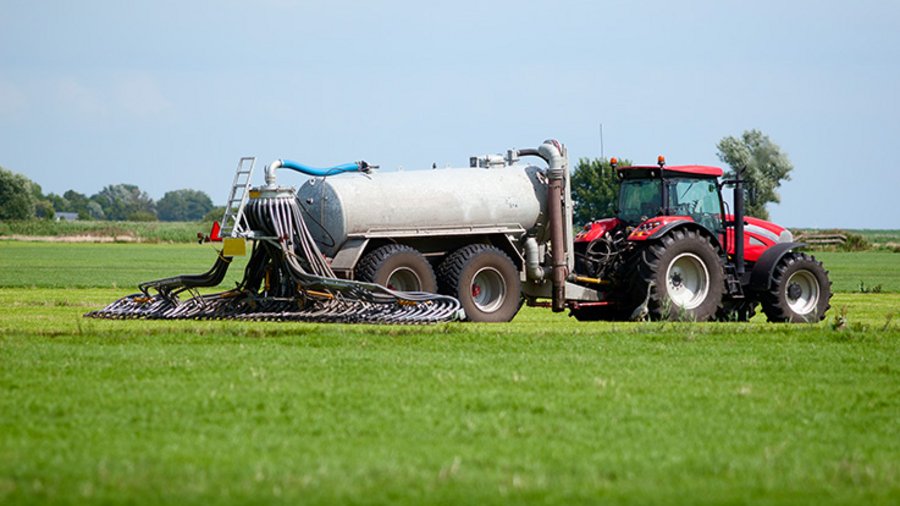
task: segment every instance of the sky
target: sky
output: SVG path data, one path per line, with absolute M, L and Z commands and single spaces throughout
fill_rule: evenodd
M 363 159 L 389 170 L 466 165 L 469 156 L 536 146 L 551 137 L 567 144 L 570 160 L 601 156 L 601 124 L 603 154 L 651 164 L 663 153 L 671 164 L 720 165 L 715 148 L 720 139 L 758 128 L 783 148 L 796 168 L 780 190 L 782 203 L 769 206 L 772 220 L 789 227 L 842 228 L 900 228 L 896 199 L 900 184 L 896 162 L 900 123 L 900 1 L 623 1 L 395 1 L 187 0 L 123 1 L 0 0 L 0 166 L 31 178 L 47 193 L 72 189 L 90 196 L 108 184 L 134 183 L 158 200 L 168 191 L 183 188 L 204 190 L 219 204 L 226 199 L 239 157 L 257 156 L 259 183 L 264 165 L 283 157 L 319 167 Z M 280 183 L 298 186 L 304 181 L 299 174 L 279 173 Z

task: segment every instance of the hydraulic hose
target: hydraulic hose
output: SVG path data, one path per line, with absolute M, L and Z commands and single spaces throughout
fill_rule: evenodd
M 330 167 L 322 168 L 313 167 L 289 160 L 280 159 L 271 163 L 265 170 L 265 178 L 266 184 L 270 187 L 275 187 L 275 170 L 279 168 L 287 168 L 308 175 L 318 177 L 324 177 L 349 172 L 364 172 L 376 166 L 371 166 L 364 161 L 352 162 L 347 163 Z

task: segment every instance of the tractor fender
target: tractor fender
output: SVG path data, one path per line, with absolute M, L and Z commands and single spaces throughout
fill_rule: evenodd
M 765 291 L 769 289 L 769 284 L 776 266 L 785 255 L 795 248 L 806 246 L 806 243 L 792 242 L 779 243 L 772 246 L 765 251 L 754 266 L 750 278 L 750 286 L 751 290 L 759 292 Z
M 653 232 L 647 239 L 651 241 L 659 240 L 664 236 L 676 229 L 685 229 L 695 231 L 709 239 L 717 250 L 722 251 L 722 247 L 718 238 L 705 227 L 690 220 L 678 220 L 666 224 Z

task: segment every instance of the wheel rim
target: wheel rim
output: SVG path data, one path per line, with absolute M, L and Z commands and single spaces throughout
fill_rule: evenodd
M 491 312 L 495 311 L 501 307 L 505 299 L 506 291 L 506 286 L 503 276 L 498 270 L 491 267 L 484 267 L 476 272 L 472 279 L 471 290 L 472 299 L 476 307 L 483 312 Z
M 667 292 L 672 303 L 686 310 L 697 308 L 706 300 L 709 290 L 709 272 L 704 262 L 696 255 L 692 253 L 682 253 L 674 258 L 669 265 L 666 275 Z
M 802 315 L 808 314 L 815 310 L 818 304 L 820 289 L 819 284 L 815 276 L 810 271 L 800 270 L 793 273 L 788 279 L 785 289 L 785 298 L 789 307 L 794 313 Z
M 421 280 L 416 272 L 407 267 L 398 267 L 389 274 L 386 285 L 389 289 L 401 291 L 421 291 Z

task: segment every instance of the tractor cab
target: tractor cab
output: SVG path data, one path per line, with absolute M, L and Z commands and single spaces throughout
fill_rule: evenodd
M 716 236 L 722 234 L 725 228 L 722 197 L 717 184 L 717 178 L 722 175 L 722 170 L 715 167 L 693 165 L 683 166 L 666 166 L 661 156 L 659 166 L 636 166 L 617 168 L 617 174 L 621 181 L 618 208 L 618 219 L 627 227 L 639 227 L 652 218 L 661 217 L 677 217 L 695 222 L 703 226 Z

